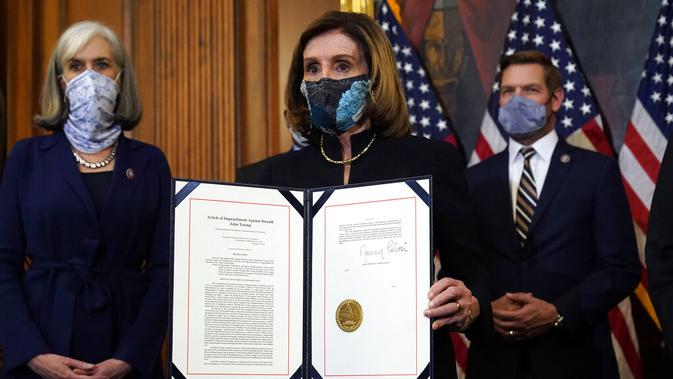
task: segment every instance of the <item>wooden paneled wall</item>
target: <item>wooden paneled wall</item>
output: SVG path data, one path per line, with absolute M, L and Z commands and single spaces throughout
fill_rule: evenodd
M 239 63 L 238 70 L 240 102 L 239 112 L 240 130 L 239 141 L 241 149 L 238 158 L 239 164 L 246 164 L 254 162 L 279 152 L 279 137 L 280 133 L 279 112 L 279 79 L 276 70 L 278 66 L 278 1 L 251 1 L 245 3 L 239 1 L 237 10 L 240 35 Z
M 6 66 L 6 86 L 7 132 L 6 136 L 8 145 L 11 148 L 15 141 L 35 134 L 31 127 L 32 123 L 31 118 L 36 109 L 38 99 L 37 98 L 40 81 L 37 77 L 40 65 L 38 62 L 35 45 L 40 28 L 35 28 L 30 21 L 37 20 L 34 2 L 5 1 L 7 22 L 5 30 L 7 34 L 6 41 L 7 45 L 5 62 Z
M 6 88 L 7 76 L 2 74 L 8 71 L 6 69 L 7 65 L 6 59 L 0 59 L 0 176 L 3 171 L 6 153 L 7 119 L 6 96 Z M 2 38 L 7 35 L 7 13 L 3 3 L 0 7 L 0 52 L 7 51 L 7 43 L 6 38 Z M 0 363 L 2 360 L 1 353 L 0 351 Z
M 137 38 L 134 52 L 136 57 L 138 78 L 151 78 L 141 85 L 141 95 L 147 99 L 146 121 L 151 127 L 138 129 L 137 138 L 153 141 L 163 149 L 167 155 L 175 176 L 192 178 L 218 180 L 232 180 L 236 164 L 236 139 L 235 68 L 236 62 L 234 8 L 234 1 L 206 0 L 183 1 L 179 0 L 138 2 L 134 13 Z

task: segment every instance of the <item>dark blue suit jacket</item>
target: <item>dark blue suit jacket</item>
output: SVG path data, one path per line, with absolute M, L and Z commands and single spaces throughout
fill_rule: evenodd
M 11 376 L 26 374 L 25 363 L 37 354 L 54 353 L 89 361 L 114 357 L 126 361 L 134 367 L 136 376 L 161 376 L 159 354 L 167 323 L 168 268 L 169 250 L 170 172 L 163 154 L 155 147 L 121 136 L 114 170 L 106 202 L 99 218 L 64 133 L 32 138 L 18 142 L 7 160 L 0 192 L 0 342 L 5 348 L 5 368 Z M 23 264 L 25 255 L 32 260 L 31 268 L 24 273 Z M 87 331 L 96 331 L 97 338 L 86 340 Z M 74 342 L 79 348 L 73 351 Z
M 648 228 L 648 233 L 645 251 L 648 270 L 648 279 L 649 289 L 656 312 L 662 327 L 668 351 L 673 357 L 673 143 L 669 142 L 663 158 L 652 202 Z
M 476 340 L 470 351 L 468 376 L 474 378 L 513 378 L 524 359 L 536 378 L 611 378 L 617 375 L 608 322 L 608 311 L 633 291 L 639 280 L 639 263 L 630 212 L 615 160 L 596 153 L 573 147 L 560 139 L 553 153 L 549 170 L 534 215 L 526 245 L 522 249 L 515 233 L 508 175 L 508 150 L 468 169 L 468 183 L 476 208 L 484 265 L 488 272 L 492 301 L 509 292 L 532 292 L 534 296 L 554 304 L 560 314 L 565 317 L 564 327 L 524 342 L 511 342 L 497 336 L 487 344 Z

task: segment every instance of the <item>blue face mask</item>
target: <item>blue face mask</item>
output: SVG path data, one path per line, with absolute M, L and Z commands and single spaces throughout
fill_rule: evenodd
M 514 137 L 525 138 L 530 136 L 545 126 L 547 119 L 547 115 L 546 104 L 541 104 L 522 96 L 513 96 L 508 102 L 499 108 L 498 120 L 504 129 L 509 135 Z
M 68 100 L 69 108 L 68 117 L 64 125 L 64 132 L 70 143 L 78 150 L 85 153 L 96 153 L 114 144 L 120 136 L 122 129 L 120 125 L 114 123 L 115 117 L 114 111 L 118 95 L 118 86 L 116 81 L 104 75 L 88 69 L 70 81 L 66 83 L 65 94 Z
M 349 78 L 337 80 L 326 78 L 315 81 L 302 81 L 300 90 L 308 102 L 311 119 L 314 125 L 323 132 L 330 135 L 338 135 L 350 129 L 362 120 L 369 90 L 370 81 L 367 74 Z

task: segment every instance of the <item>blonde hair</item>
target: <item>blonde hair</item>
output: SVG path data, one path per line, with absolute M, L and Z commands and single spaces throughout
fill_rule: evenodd
M 125 130 L 129 130 L 137 125 L 142 114 L 142 108 L 138 94 L 133 65 L 117 35 L 109 28 L 101 23 L 92 21 L 82 21 L 74 24 L 64 31 L 58 40 L 49 60 L 45 81 L 43 85 L 40 99 L 41 109 L 40 114 L 34 115 L 34 121 L 39 125 L 48 129 L 59 129 L 69 114 L 64 92 L 58 78 L 63 74 L 65 64 L 70 60 L 95 37 L 100 37 L 108 42 L 112 57 L 121 70 L 120 91 L 115 112 L 115 122 L 120 124 Z
M 363 14 L 334 11 L 330 11 L 313 21 L 302 34 L 293 54 L 285 92 L 285 101 L 288 112 L 286 119 L 290 126 L 298 133 L 314 142 L 318 141 L 310 135 L 312 125 L 306 101 L 299 88 L 304 76 L 303 54 L 308 42 L 315 37 L 329 31 L 336 30 L 346 35 L 358 44 L 364 53 L 370 70 L 369 75 L 371 82 L 371 99 L 365 109 L 365 117 L 371 119 L 371 128 L 383 137 L 402 137 L 410 133 L 409 117 L 402 87 L 399 81 L 394 53 L 389 41 L 382 29 L 372 18 Z

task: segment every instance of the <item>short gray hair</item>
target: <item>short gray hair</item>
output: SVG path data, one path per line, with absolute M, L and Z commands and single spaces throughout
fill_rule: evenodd
M 137 88 L 133 65 L 117 35 L 108 27 L 99 22 L 89 21 L 82 21 L 74 24 L 64 31 L 58 40 L 49 60 L 46 78 L 41 93 L 41 113 L 34 116 L 34 121 L 39 125 L 48 129 L 59 129 L 67 117 L 68 113 L 64 92 L 59 82 L 59 78 L 63 73 L 65 64 L 71 59 L 95 37 L 101 37 L 109 43 L 112 56 L 115 62 L 121 68 L 120 92 L 115 112 L 115 122 L 120 124 L 126 130 L 132 129 L 139 123 L 142 112 L 142 108 Z

